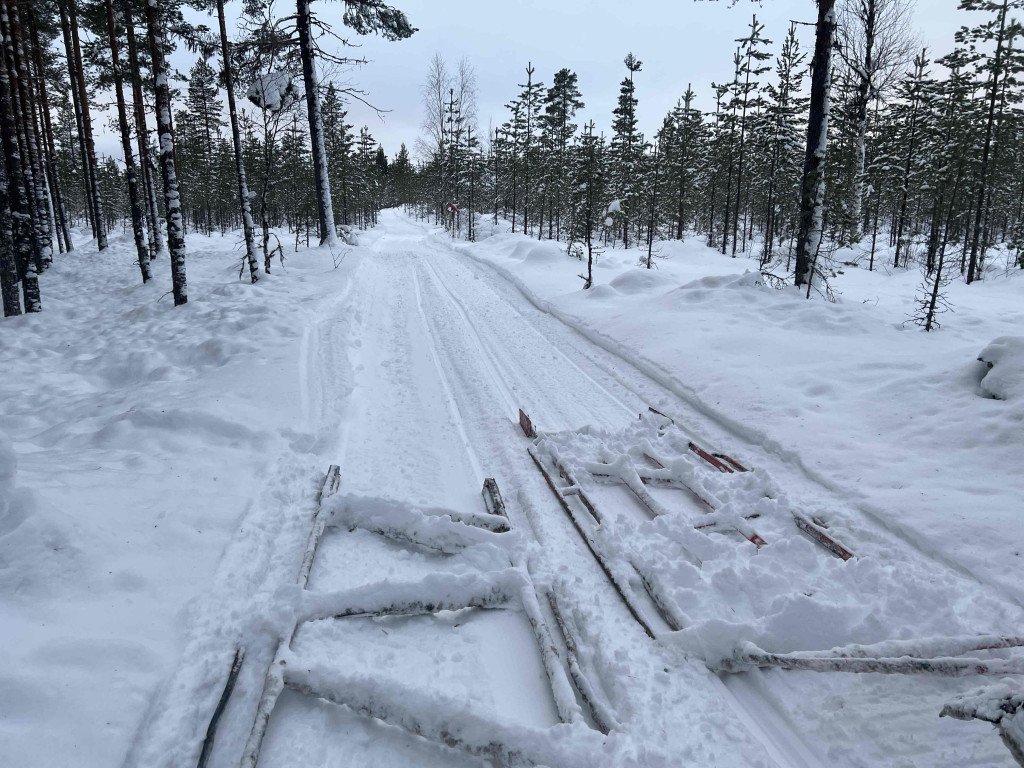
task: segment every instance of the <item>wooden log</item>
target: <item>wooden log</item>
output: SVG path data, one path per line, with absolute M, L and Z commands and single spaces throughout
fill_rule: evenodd
M 537 435 L 536 431 L 529 416 L 520 408 L 519 411 L 519 424 L 525 436 L 531 439 L 535 439 Z
M 524 585 L 521 599 L 523 610 L 529 622 L 534 634 L 559 718 L 562 723 L 572 723 L 582 720 L 583 714 L 571 687 L 550 631 L 542 613 L 537 593 L 531 579 L 529 585 Z
M 581 666 L 579 659 L 579 652 L 574 633 L 570 628 L 567 620 L 561 610 L 553 591 L 547 591 L 547 599 L 566 647 L 569 672 L 578 693 L 590 712 L 591 718 L 600 731 L 607 735 L 610 731 L 620 728 L 619 724 L 610 707 L 597 693 Z
M 794 513 L 793 518 L 796 525 L 799 529 L 822 547 L 837 557 L 845 561 L 855 557 L 853 553 L 819 528 L 802 516 Z
M 503 517 L 507 519 L 507 515 L 504 503 L 496 482 L 495 478 L 486 478 L 483 485 L 482 494 L 486 510 L 489 514 Z
M 870 658 L 814 657 L 764 653 L 743 653 L 738 658 L 722 660 L 719 669 L 726 672 L 742 672 L 752 667 L 821 672 L 896 674 L 928 674 L 956 678 L 974 675 L 999 675 L 1024 674 L 1024 659 L 990 660 L 975 658 L 950 658 L 920 659 L 907 656 L 895 658 Z
M 315 555 L 326 524 L 326 516 L 323 510 L 323 501 L 336 493 L 340 485 L 340 468 L 336 465 L 331 465 L 322 482 L 316 498 L 316 508 L 297 577 L 297 582 L 300 587 L 305 588 L 309 577 Z
M 727 455 L 722 453 L 712 453 L 713 456 L 731 465 L 737 472 L 746 472 L 750 470 L 739 463 L 739 462 Z
M 547 468 L 543 464 L 535 449 L 531 445 L 529 453 L 535 464 L 546 480 L 548 485 L 562 509 L 571 520 L 590 551 L 634 618 L 641 626 L 651 639 L 655 639 L 655 635 L 641 609 L 630 596 L 630 588 L 627 583 L 621 583 L 615 576 L 611 565 L 600 550 L 598 545 L 586 530 L 566 498 L 560 491 Z
M 237 647 L 234 654 L 224 688 L 209 723 L 197 764 L 197 768 L 206 768 L 212 751 L 219 722 L 224 710 L 236 684 L 245 656 L 245 650 Z
M 1024 702 L 1018 694 L 984 701 L 975 699 L 968 703 L 962 702 L 953 702 L 944 706 L 939 717 L 950 717 L 966 721 L 977 719 L 996 725 L 1002 741 L 1018 764 L 1024 767 L 1024 711 Z
M 447 516 L 454 522 L 479 528 L 495 533 L 507 533 L 510 529 L 509 521 L 505 517 L 493 514 L 483 514 L 446 509 L 433 516 L 442 517 Z
M 733 469 L 718 459 L 713 455 L 703 449 L 693 442 L 691 440 L 688 444 L 688 448 L 706 462 L 723 473 L 734 473 Z
M 433 694 L 428 713 L 420 692 L 394 682 L 385 683 L 356 674 L 313 674 L 303 669 L 300 661 L 294 658 L 284 668 L 284 684 L 298 692 L 346 707 L 352 711 L 383 722 L 431 742 L 461 751 L 503 768 L 565 764 L 573 759 L 564 750 L 579 745 L 579 739 L 574 739 L 563 747 L 549 729 L 540 731 L 519 726 L 512 726 L 480 716 L 469 710 L 464 702 Z M 597 759 L 595 754 L 580 756 L 584 765 Z M 445 713 L 443 718 L 436 713 Z
M 240 764 L 241 768 L 255 768 L 273 709 L 283 688 L 283 677 L 281 671 L 284 656 L 295 632 L 294 626 L 287 637 L 281 639 L 274 657 L 264 677 L 264 685 Z M 323 501 L 338 492 L 340 485 L 340 466 L 330 465 L 316 496 L 316 507 L 296 581 L 300 588 L 306 588 L 314 557 L 325 527 L 326 517 L 323 511 Z

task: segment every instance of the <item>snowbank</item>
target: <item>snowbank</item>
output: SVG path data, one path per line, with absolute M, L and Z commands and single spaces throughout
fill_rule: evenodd
M 308 528 L 308 509 L 318 473 L 327 465 L 315 450 L 321 420 L 329 431 L 337 422 L 304 379 L 316 351 L 316 314 L 343 295 L 353 258 L 337 271 L 326 249 L 289 254 L 288 267 L 252 286 L 238 280 L 240 234 L 188 237 L 189 304 L 174 309 L 165 294 L 170 284 L 168 259 L 155 260 L 151 284 L 139 285 L 131 237 L 113 237 L 103 254 L 78 231 L 75 253 L 59 256 L 40 280 L 45 312 L 0 320 L 0 482 L 0 637 L 5 660 L 0 676 L 3 764 L 105 766 L 127 764 L 154 765 L 158 760 L 134 739 L 161 689 L 161 724 L 193 724 L 206 707 L 193 693 L 216 678 L 249 611 L 244 604 L 277 578 L 292 578 Z M 187 764 L 192 737 L 165 731 L 158 761 Z M 189 660 L 179 680 L 166 679 L 184 657 Z M 338 365 L 334 378 L 344 392 L 344 368 Z
M 1024 337 L 1016 336 L 1006 336 L 994 340 L 978 355 L 978 360 L 986 364 L 988 369 L 980 384 L 982 391 L 993 398 L 1001 400 L 1024 400 Z

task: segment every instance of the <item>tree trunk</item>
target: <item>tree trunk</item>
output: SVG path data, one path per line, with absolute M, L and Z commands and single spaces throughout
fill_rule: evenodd
M 4 66 L 0 66 L 0 131 L 6 167 L 7 190 L 11 217 L 11 236 L 17 273 L 21 279 L 25 313 L 41 312 L 41 305 L 38 281 L 38 272 L 34 256 L 36 250 L 35 233 L 31 218 L 31 210 L 28 202 L 29 192 L 23 173 L 22 159 L 17 139 L 17 129 L 12 86 L 8 75 L 13 61 L 13 42 L 10 37 L 10 27 L 6 4 L 0 4 L 0 33 L 3 37 Z M 5 294 L 5 312 L 7 307 Z
M 26 8 L 29 14 L 29 24 L 31 29 L 35 68 L 39 94 L 45 144 L 47 152 L 47 162 L 50 186 L 59 235 L 58 246 L 63 239 L 65 252 L 72 252 L 74 247 L 70 237 L 70 232 L 59 181 L 54 136 L 50 114 L 50 109 L 45 80 L 45 71 L 38 31 L 38 24 L 34 6 L 30 3 L 26 3 Z
M 801 192 L 799 226 L 796 251 L 795 283 L 797 287 L 810 282 L 811 265 L 821 243 L 825 180 L 824 176 L 830 108 L 831 54 L 836 23 L 835 14 L 835 0 L 818 0 L 815 49 L 812 64 L 811 92 L 808 129 Z
M 871 97 L 871 82 L 877 15 L 876 4 L 878 0 L 865 0 L 861 7 L 864 12 L 865 50 L 864 60 L 858 63 L 864 68 L 858 73 L 855 123 L 857 131 L 856 146 L 856 167 L 850 207 L 855 221 L 855 230 L 851 233 L 853 242 L 858 242 L 863 238 L 862 217 L 866 166 L 866 142 L 868 119 L 868 107 Z
M 85 143 L 90 169 L 90 193 L 95 219 L 95 231 L 98 249 L 103 250 L 108 246 L 98 179 L 98 166 L 93 135 L 91 118 L 79 40 L 77 14 L 75 0 L 64 0 L 67 5 L 75 64 L 74 76 L 77 81 L 77 87 L 81 109 Z
M 33 255 L 37 272 L 42 272 L 52 261 L 52 242 L 48 222 L 49 204 L 44 190 L 40 187 L 41 179 L 35 128 L 33 118 L 35 113 L 23 47 L 23 32 L 16 3 L 12 0 L 3 0 L 7 14 L 7 51 L 12 103 L 15 111 L 22 164 L 22 171 L 31 223 L 35 233 Z
M 240 200 L 244 237 L 251 282 L 256 283 L 259 279 L 259 262 L 257 254 L 249 191 L 246 179 L 241 139 L 237 114 L 228 38 L 227 34 L 223 0 L 217 0 L 217 5 L 222 54 L 224 65 L 224 81 L 227 94 L 237 174 L 238 192 Z
M 999 79 L 1001 74 L 1009 0 L 1004 0 L 1000 12 L 1000 24 L 995 55 L 993 62 L 993 71 L 985 138 L 978 188 L 973 237 L 971 241 L 970 256 L 966 281 L 969 285 L 980 276 L 978 268 L 980 235 L 982 231 L 982 220 L 986 207 L 986 200 L 989 164 L 992 145 L 997 101 L 999 93 Z
M 163 244 L 159 224 L 159 212 L 156 194 L 156 186 L 150 162 L 150 151 L 141 76 L 139 64 L 139 53 L 136 40 L 135 29 L 129 0 L 124 0 L 122 8 L 126 31 L 129 66 L 132 81 L 133 99 L 133 108 L 136 126 L 136 138 L 138 147 L 141 176 L 146 195 L 146 210 L 148 226 L 148 242 L 151 261 L 156 259 L 157 255 L 163 248 Z
M 74 48 L 72 41 L 70 25 L 65 0 L 58 0 L 58 6 L 69 75 L 72 85 L 70 89 L 75 116 L 78 142 L 83 172 L 83 178 L 85 186 L 86 216 L 91 228 L 93 237 L 97 237 L 96 226 L 96 218 L 91 191 L 92 187 L 92 171 L 86 145 L 83 118 L 75 70 Z
M 314 178 L 317 194 L 318 215 L 321 234 L 321 246 L 325 243 L 332 247 L 340 245 L 336 233 L 324 141 L 319 92 L 315 70 L 310 27 L 311 23 L 310 0 L 297 0 L 297 24 L 305 90 L 313 161 Z
M 0 292 L 2 296 L 4 316 L 8 317 L 22 314 L 21 303 L 18 288 L 18 272 L 12 230 L 10 203 L 6 170 L 4 163 L 0 163 Z
M 171 262 L 172 284 L 175 307 L 187 303 L 187 288 L 185 266 L 186 252 L 179 191 L 175 165 L 173 132 L 171 124 L 171 102 L 166 64 L 163 51 L 163 38 L 164 32 L 155 0 L 150 0 L 146 6 L 146 20 L 155 86 L 155 105 L 166 211 L 168 248 Z
M 144 218 L 129 128 L 118 49 L 118 43 L 113 6 L 113 0 L 105 0 L 107 26 L 111 60 L 111 70 L 114 81 L 120 134 L 125 165 L 125 172 L 134 237 L 141 277 L 144 284 L 150 280 L 149 255 L 144 228 Z

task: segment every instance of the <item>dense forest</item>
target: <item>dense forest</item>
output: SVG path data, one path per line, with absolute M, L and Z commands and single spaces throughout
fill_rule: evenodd
M 510 221 L 514 231 L 567 241 L 569 251 L 592 264 L 595 247 L 643 247 L 650 268 L 658 240 L 699 235 L 724 254 L 757 256 L 765 276 L 777 285 L 806 283 L 809 296 L 815 276 L 828 276 L 838 250 L 852 245 L 871 270 L 883 256 L 893 268 L 923 265 L 929 286 L 921 320 L 930 328 L 944 287 L 953 277 L 972 283 L 986 275 L 986 257 L 998 246 L 1018 255 L 1024 233 L 1024 145 L 1022 141 L 1020 23 L 1011 15 L 1024 4 L 1010 1 L 962 0 L 963 22 L 954 51 L 937 54 L 919 47 L 909 21 L 913 8 L 909 0 L 821 0 L 814 50 L 802 49 L 795 21 L 773 41 L 755 15 L 736 42 L 731 80 L 706 86 L 714 100 L 714 111 L 698 110 L 696 89 L 689 84 L 652 137 L 638 131 L 637 80 L 643 76 L 642 62 L 631 51 L 623 61 L 623 77 L 609 131 L 573 120 L 583 101 L 573 70 L 553 72 L 548 87 L 529 64 L 508 106 L 508 120 L 482 139 L 474 126 L 472 75 L 466 62 L 450 73 L 442 59 L 433 61 L 426 83 L 426 160 L 398 190 L 399 200 L 445 221 L 447 228 L 472 239 L 479 224 L 449 206 L 450 200 Z
M 575 118 L 585 99 L 571 66 L 544 77 L 528 62 L 510 93 L 505 122 L 481 131 L 472 63 L 432 59 L 424 85 L 423 134 L 390 158 L 369 132 L 347 122 L 347 105 L 364 94 L 321 74 L 351 63 L 342 39 L 302 0 L 295 9 L 246 0 L 233 37 L 228 34 L 223 0 L 194 0 L 188 7 L 211 14 L 210 26 L 187 23 L 180 0 L 3 0 L 0 21 L 5 57 L 0 72 L 0 114 L 5 162 L 0 187 L 0 262 L 5 316 L 42 308 L 38 277 L 58 253 L 73 250 L 71 227 L 88 226 L 101 251 L 111 230 L 133 231 L 142 281 L 150 279 L 149 263 L 166 250 L 171 261 L 175 304 L 186 302 L 185 234 L 239 231 L 246 247 L 239 272 L 255 282 L 284 250 L 283 236 L 335 246 L 355 229 L 374 225 L 380 208 L 401 205 L 471 241 L 498 224 L 538 238 L 558 240 L 588 265 L 584 284 L 602 247 L 641 247 L 651 268 L 662 240 L 700 237 L 724 254 L 756 256 L 766 280 L 828 295 L 827 275 L 852 248 L 868 269 L 922 267 L 927 278 L 922 323 L 931 329 L 945 284 L 984 279 L 995 251 L 1024 268 L 1024 177 L 1021 25 L 1015 17 L 1024 0 L 960 0 L 963 23 L 952 51 L 928 51 L 915 40 L 909 0 L 816 0 L 811 47 L 795 21 L 788 29 L 766 30 L 755 14 L 743 27 L 741 6 L 722 13 L 738 25 L 731 77 L 726 82 L 680 86 L 681 97 L 652 136 L 639 131 L 637 87 L 645 73 L 639 52 L 625 55 L 616 107 L 606 127 Z M 377 0 L 345 0 L 343 23 L 356 32 L 398 41 L 416 32 L 404 13 Z M 106 129 L 120 136 L 122 157 L 99 157 L 95 134 Z M 195 54 L 188 73 L 173 72 L 166 56 L 178 47 Z M 104 127 L 93 118 L 116 103 L 116 120 Z M 700 87 L 714 109 L 697 108 Z

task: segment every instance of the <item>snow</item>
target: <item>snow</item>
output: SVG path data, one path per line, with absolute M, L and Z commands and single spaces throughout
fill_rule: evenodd
M 1017 602 L 1024 602 L 1024 587 L 1014 573 L 1023 556 L 1024 520 L 1016 512 L 1024 492 L 1021 427 L 1024 417 L 1019 400 L 993 401 L 983 381 L 996 374 L 992 387 L 1019 380 L 1018 342 L 1000 341 L 996 352 L 1005 363 L 989 372 L 976 360 L 988 341 L 1017 332 L 1024 319 L 1024 276 L 1017 272 L 969 286 L 958 283 L 949 287 L 956 314 L 940 332 L 926 335 L 907 322 L 920 276 L 916 270 L 891 274 L 846 266 L 831 280 L 840 300 L 834 304 L 759 285 L 756 259 L 730 259 L 694 240 L 662 244 L 655 265 L 660 278 L 639 277 L 638 251 L 606 250 L 595 266 L 595 288 L 580 291 L 578 262 L 565 256 L 560 267 L 534 267 L 521 237 L 502 233 L 463 250 L 514 282 L 532 304 L 571 325 L 597 344 L 621 356 L 723 426 L 731 436 L 763 447 L 801 481 L 812 480 L 834 491 L 880 525 L 912 541 L 914 546 L 970 573 Z M 846 251 L 837 260 L 856 257 Z M 647 289 L 633 290 L 648 279 Z
M 188 237 L 189 304 L 171 307 L 167 257 L 154 262 L 154 281 L 138 286 L 131 234 L 115 235 L 102 254 L 77 231 L 75 256 L 59 258 L 41 279 L 46 312 L 0 323 L 0 568 L 0 740 L 11 765 L 194 765 L 234 651 L 244 647 L 245 663 L 219 729 L 210 767 L 237 766 L 274 654 L 285 689 L 271 717 L 259 765 L 481 765 L 485 759 L 590 766 L 1009 766 L 1012 759 L 989 724 L 937 717 L 945 703 L 979 694 L 980 680 L 755 670 L 729 676 L 707 668 L 751 648 L 810 655 L 955 654 L 977 637 L 1020 633 L 1024 593 L 1018 580 L 1024 487 L 1019 386 L 1021 281 L 1013 276 L 949 289 L 957 311 L 939 333 L 925 334 L 906 324 L 919 275 L 846 268 L 835 279 L 841 302 L 807 301 L 761 284 L 755 261 L 726 258 L 694 242 L 659 244 L 652 271 L 636 267 L 640 251 L 605 250 L 595 265 L 595 288 L 580 291 L 579 264 L 553 244 L 504 233 L 467 245 L 390 210 L 337 267 L 328 247 L 300 251 L 254 286 L 238 279 L 241 235 Z M 605 517 L 592 538 L 639 595 L 641 577 L 671 601 L 675 632 L 648 601 L 655 640 L 645 634 L 534 466 L 516 421 L 523 407 L 542 434 L 534 450 L 561 462 Z M 328 522 L 305 590 L 295 586 L 323 471 L 339 464 L 341 489 L 322 504 Z M 488 528 L 480 490 L 485 477 L 497 478 L 512 531 Z M 794 523 L 801 514 L 856 554 L 845 562 L 813 543 Z M 751 466 L 751 472 L 719 473 L 692 452 L 690 440 Z M 576 702 L 566 660 L 570 644 L 595 708 Z M 992 662 L 1020 659 L 1019 648 L 969 652 Z M 991 376 L 1010 382 L 1001 401 L 985 389 Z M 592 726 L 593 711 L 617 725 L 607 737 Z M 554 620 L 558 603 L 569 637 Z
M 979 361 L 985 364 L 989 369 L 982 378 L 979 385 L 982 391 L 993 398 L 1001 400 L 1024 400 L 1024 337 L 1017 336 L 997 338 L 982 350 L 978 357 Z
M 321 462 L 307 452 L 317 439 L 316 424 L 301 406 L 299 374 L 308 351 L 307 330 L 316 310 L 346 287 L 347 272 L 333 269 L 329 253 L 316 251 L 294 255 L 288 262 L 289 276 L 264 280 L 256 287 L 237 282 L 240 233 L 223 238 L 189 237 L 190 303 L 176 310 L 171 304 L 167 255 L 153 262 L 154 281 L 139 285 L 131 232 L 110 234 L 110 249 L 99 254 L 78 230 L 74 256 L 59 258 L 41 279 L 46 311 L 7 320 L 1 326 L 0 429 L 8 436 L 0 442 L 0 640 L 7 661 L 0 673 L 0 740 L 10 764 L 117 765 L 124 761 L 142 719 L 188 646 L 207 665 L 212 639 L 233 636 L 246 618 L 242 606 L 266 576 L 295 570 L 295 549 L 275 553 L 274 537 L 305 525 L 280 516 L 282 504 L 307 509 Z
M 246 92 L 246 96 L 254 105 L 271 112 L 279 112 L 289 107 L 298 101 L 302 96 L 289 73 L 282 71 L 261 75 L 249 86 Z

